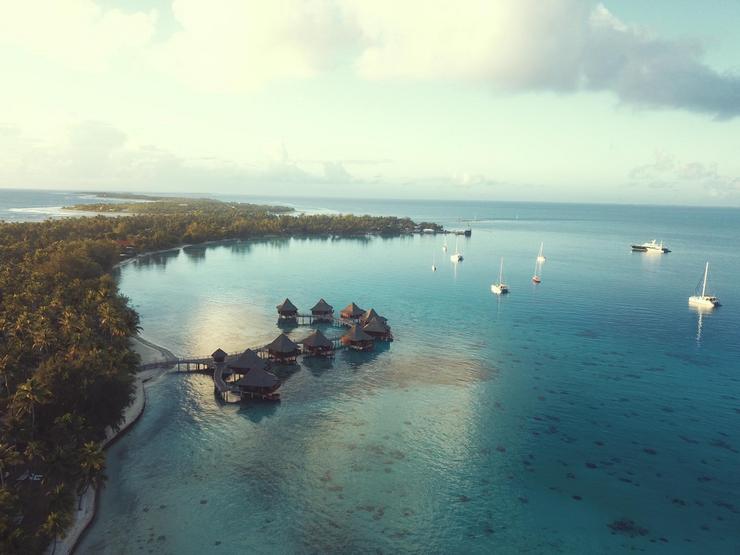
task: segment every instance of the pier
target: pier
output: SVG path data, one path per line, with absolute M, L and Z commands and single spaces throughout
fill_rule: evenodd
M 393 337 L 386 319 L 380 316 L 372 309 L 364 311 L 353 303 L 341 311 L 340 317 L 335 317 L 332 307 L 322 299 L 310 313 L 300 313 L 287 298 L 278 308 L 278 325 L 293 324 L 300 326 L 312 326 L 321 324 L 351 332 L 336 338 L 323 338 L 332 344 L 320 352 L 295 344 L 282 334 L 272 343 L 249 348 L 243 352 L 229 355 L 220 349 L 207 356 L 182 358 L 173 356 L 161 361 L 140 365 L 139 371 L 161 368 L 167 368 L 179 373 L 197 373 L 212 376 L 214 384 L 214 392 L 223 402 L 230 403 L 238 402 L 246 398 L 274 401 L 279 399 L 279 394 L 274 391 L 255 391 L 245 390 L 244 378 L 238 382 L 228 381 L 227 375 L 240 374 L 248 377 L 250 372 L 272 376 L 277 382 L 276 390 L 280 384 L 275 375 L 265 371 L 271 361 L 278 363 L 296 363 L 301 357 L 316 356 L 333 357 L 335 351 L 346 349 L 365 351 L 373 349 L 373 341 L 392 341 Z M 250 355 L 260 362 L 260 368 L 239 370 L 238 362 L 248 351 L 252 351 Z M 282 356 L 273 350 L 280 344 L 292 345 L 296 348 L 286 356 Z M 367 328 L 371 333 L 359 348 L 353 334 L 362 333 L 363 328 Z M 381 326 L 385 329 L 384 333 L 375 333 Z

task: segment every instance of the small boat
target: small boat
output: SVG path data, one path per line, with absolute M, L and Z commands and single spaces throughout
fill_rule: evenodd
M 500 295 L 509 293 L 508 285 L 506 285 L 503 279 L 503 256 L 500 263 L 500 270 L 498 282 L 491 285 L 491 291 L 495 294 Z
M 456 238 L 456 243 L 455 252 L 450 256 L 450 260 L 453 262 L 459 262 L 463 261 L 463 256 L 459 251 L 458 242 Z
M 632 251 L 637 252 L 643 252 L 651 254 L 662 254 L 671 252 L 663 243 L 662 241 L 658 242 L 654 239 L 649 242 L 646 242 L 640 245 L 635 244 L 631 245 Z
M 433 260 L 432 267 L 431 267 L 433 272 L 436 272 L 437 269 L 436 264 L 436 257 L 434 253 L 433 254 Z
M 544 255 L 543 254 L 543 244 L 541 241 L 541 244 L 538 256 L 537 257 L 537 262 L 540 263 L 544 262 L 546 259 Z
M 688 304 L 699 308 L 712 308 L 720 306 L 719 298 L 715 296 L 706 294 L 707 281 L 708 277 L 709 262 L 707 262 L 705 266 L 705 272 L 704 270 L 703 278 L 697 286 L 695 291 L 695 295 L 690 296 L 688 300 Z M 701 291 L 699 295 L 699 290 Z
M 532 278 L 532 282 L 536 284 L 542 283 L 541 282 L 541 278 L 539 274 L 541 273 L 541 262 L 539 259 L 542 252 L 542 244 L 541 246 L 540 253 L 541 254 L 537 256 L 537 258 L 535 262 L 534 274 Z

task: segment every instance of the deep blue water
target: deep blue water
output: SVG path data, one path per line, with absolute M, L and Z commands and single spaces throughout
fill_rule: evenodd
M 285 379 L 281 405 L 224 406 L 217 403 L 208 377 L 167 374 L 148 389 L 147 409 L 139 423 L 108 451 L 108 484 L 101 496 L 100 513 L 79 549 L 80 553 L 339 553 L 362 552 L 462 553 L 619 553 L 630 550 L 658 553 L 740 553 L 740 316 L 740 289 L 733 278 L 740 273 L 739 210 L 506 203 L 341 201 L 292 199 L 299 208 L 408 215 L 462 227 L 460 220 L 475 220 L 472 238 L 459 241 L 466 261 L 453 266 L 441 249 L 442 236 L 357 240 L 284 240 L 241 242 L 156 255 L 122 267 L 119 284 L 142 316 L 143 335 L 182 355 L 204 355 L 219 347 L 231 352 L 271 340 L 277 333 L 274 306 L 287 296 L 303 310 L 323 296 L 338 309 L 353 300 L 388 317 L 398 340 L 371 354 L 341 353 L 330 366 L 316 363 L 277 369 Z M 707 260 L 711 261 L 710 286 L 724 306 L 702 315 L 686 306 Z M 674 252 L 661 257 L 630 253 L 630 242 L 663 239 Z M 511 294 L 499 299 L 489 292 L 502 255 Z M 541 240 L 547 257 L 541 286 L 530 284 L 534 261 Z M 633 520 L 636 534 L 614 533 L 607 525 L 621 519 Z M 294 338 L 309 333 L 297 327 Z

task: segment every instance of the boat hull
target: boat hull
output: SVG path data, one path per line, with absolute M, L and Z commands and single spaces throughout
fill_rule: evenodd
M 714 308 L 721 305 L 718 298 L 714 297 L 691 296 L 688 300 L 688 304 L 692 306 L 703 308 Z
M 509 290 L 507 286 L 503 284 L 493 284 L 492 283 L 491 288 L 492 293 L 499 295 L 508 294 Z

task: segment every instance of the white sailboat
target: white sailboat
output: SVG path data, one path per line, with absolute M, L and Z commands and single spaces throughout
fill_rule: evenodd
M 456 241 L 455 252 L 450 256 L 450 260 L 453 262 L 458 262 L 463 261 L 463 256 L 459 251 L 458 240 L 456 236 Z
M 546 259 L 543 253 L 543 247 L 544 243 L 542 241 L 541 243 L 539 253 L 537 257 L 537 262 L 539 263 L 543 263 Z
M 433 256 L 432 271 L 435 272 L 436 272 L 437 269 L 436 264 L 436 255 L 433 251 Z
M 701 292 L 699 295 L 699 286 L 696 287 L 695 295 L 690 296 L 688 300 L 688 304 L 699 308 L 713 308 L 720 305 L 719 298 L 712 295 L 707 295 L 707 285 L 709 262 L 706 262 L 705 269 L 701 283 Z
M 500 270 L 498 282 L 491 285 L 491 291 L 495 294 L 500 295 L 509 293 L 508 285 L 504 283 L 503 276 L 503 257 L 501 257 L 500 266 Z
M 541 273 L 541 264 L 537 259 L 535 263 L 534 273 L 532 278 L 532 282 L 536 284 L 542 283 L 541 282 L 541 278 L 539 274 Z

